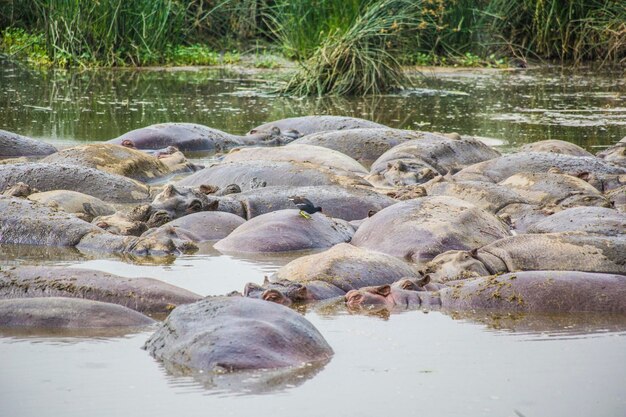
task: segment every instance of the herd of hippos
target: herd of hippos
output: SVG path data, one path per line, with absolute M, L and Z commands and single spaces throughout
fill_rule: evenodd
M 394 129 L 363 119 L 334 116 L 308 116 L 280 120 L 256 127 L 242 137 L 197 124 L 167 123 L 134 130 L 107 142 L 93 143 L 58 150 L 47 143 L 0 130 L 0 250 L 11 244 L 72 247 L 91 253 L 121 253 L 137 257 L 193 253 L 201 242 L 215 242 L 213 248 L 223 253 L 265 253 L 310 251 L 280 268 L 262 284 L 250 283 L 241 291 L 222 296 L 205 297 L 151 278 L 128 279 L 104 272 L 58 266 L 7 265 L 0 269 L 0 327 L 55 328 L 132 327 L 154 325 L 154 318 L 163 320 L 143 347 L 156 358 L 184 369 L 220 371 L 292 367 L 327 361 L 334 352 L 318 331 L 292 307 L 315 303 L 357 311 L 421 309 L 449 312 L 478 311 L 509 313 L 594 313 L 626 315 L 626 138 L 594 156 L 575 144 L 551 139 L 525 145 L 517 152 L 503 155 L 476 137 Z M 218 154 L 217 162 L 203 168 L 187 159 L 199 152 Z

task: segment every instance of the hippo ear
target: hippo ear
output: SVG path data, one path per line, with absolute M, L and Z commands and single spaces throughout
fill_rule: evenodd
M 270 284 L 270 281 L 268 276 L 266 275 L 265 274 L 264 279 L 263 285 L 267 285 Z
M 410 279 L 404 279 L 399 282 L 399 287 L 404 290 L 416 291 L 420 288 Z
M 121 143 L 121 146 L 134 149 L 136 148 L 134 143 L 132 140 L 128 139 L 124 139 Z
M 583 180 L 588 182 L 591 178 L 591 174 L 588 172 L 581 172 L 583 173 L 579 173 L 575 176 Z
M 279 303 L 283 302 L 284 298 L 283 294 L 278 291 L 279 290 L 272 289 L 268 289 L 263 292 L 261 296 L 261 299 L 268 301 Z
M 248 298 L 252 292 L 255 291 L 259 291 L 263 290 L 263 287 L 257 284 L 251 282 L 246 284 L 243 291 L 243 295 Z
M 140 205 L 135 207 L 131 211 L 127 216 L 130 220 L 137 221 L 148 221 L 150 217 L 151 211 L 152 211 L 151 206 L 146 204 L 147 205 Z
M 369 210 L 367 214 L 367 216 L 368 218 L 373 216 L 374 215 L 379 211 L 377 210 Z
M 98 221 L 100 222 L 96 223 L 96 226 L 103 229 L 105 229 L 110 226 L 109 225 L 108 223 L 103 221 Z
M 213 194 L 216 192 L 220 189 L 218 186 L 207 184 L 203 184 L 198 187 L 198 191 L 201 193 L 206 194 L 206 195 Z
M 258 130 L 257 129 L 253 129 L 249 131 L 248 134 L 248 135 L 252 135 L 258 133 Z
M 178 194 L 178 190 L 175 188 L 173 184 L 168 184 L 164 189 L 161 194 L 165 197 L 170 197 L 174 195 Z
M 219 200 L 215 199 L 217 200 L 210 201 L 206 206 L 205 211 L 217 211 L 219 204 Z
M 389 296 L 391 292 L 391 288 L 390 285 L 383 285 L 374 288 L 373 292 L 384 297 L 385 297 Z
M 474 258 L 477 258 L 478 253 L 478 249 L 476 248 L 473 249 L 469 251 L 469 255 Z
M 305 300 L 307 299 L 309 295 L 307 287 L 305 285 L 301 285 L 297 290 L 293 291 L 294 299 L 299 300 Z
M 270 131 L 272 136 L 277 136 L 281 135 L 281 131 L 279 127 L 275 126 L 272 126 Z

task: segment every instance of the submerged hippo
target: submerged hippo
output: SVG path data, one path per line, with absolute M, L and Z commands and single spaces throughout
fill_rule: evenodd
M 64 149 L 43 159 L 41 162 L 70 165 L 74 165 L 98 169 L 112 174 L 116 174 L 143 182 L 150 182 L 174 174 L 172 170 L 159 158 L 134 149 L 112 144 L 102 143 L 93 143 Z M 193 170 L 188 170 L 180 172 L 193 172 Z
M 224 188 L 231 184 L 237 184 L 243 192 L 256 188 L 267 186 L 315 186 L 342 185 L 347 186 L 356 185 L 371 186 L 368 182 L 353 173 L 346 171 L 323 167 L 317 164 L 282 161 L 248 161 L 244 162 L 229 162 L 212 165 L 177 182 L 177 185 L 186 186 L 197 186 L 209 184 Z
M 626 237 L 622 235 L 613 237 L 602 236 L 578 232 L 565 232 L 561 233 L 531 234 L 519 235 L 498 240 L 479 249 L 470 251 L 448 251 L 436 257 L 426 265 L 425 270 L 435 282 L 442 282 L 479 276 L 523 270 L 527 271 L 554 270 L 576 270 L 588 272 L 626 274 Z
M 44 142 L 4 130 L 0 130 L 0 159 L 27 156 L 45 156 L 53 153 L 58 150 L 53 146 Z
M 262 286 L 254 284 L 247 284 L 244 294 L 251 297 L 260 298 L 288 305 L 292 302 L 305 302 L 330 298 L 342 295 L 348 291 L 366 286 L 390 284 L 404 277 L 421 278 L 415 267 L 395 257 L 361 248 L 345 243 L 341 243 L 323 252 L 298 258 L 279 269 L 272 277 L 273 282 L 267 282 Z
M 626 169 L 613 165 L 595 157 L 582 157 L 552 153 L 536 152 L 519 152 L 472 165 L 455 174 L 454 179 L 462 181 L 471 180 L 493 182 L 498 183 L 518 173 L 545 173 L 554 168 L 559 169 L 562 173 L 575 176 L 591 173 L 598 176 L 611 175 L 621 175 L 626 174 Z
M 367 170 L 359 163 L 350 157 L 340 152 L 319 146 L 292 143 L 287 146 L 269 149 L 256 147 L 234 149 L 223 158 L 223 162 L 233 162 L 256 161 L 262 160 L 267 161 L 283 161 L 306 162 L 359 174 L 366 174 Z
M 251 130 L 247 135 L 253 135 L 258 132 L 262 132 L 275 127 L 288 134 L 298 137 L 320 132 L 352 129 L 365 128 L 386 128 L 388 127 L 368 120 L 358 118 L 339 116 L 315 115 L 313 116 L 306 116 L 283 119 L 267 123 L 256 127 Z
M 342 153 L 349 156 L 365 166 L 369 166 L 384 153 L 393 147 L 404 142 L 422 137 L 422 133 L 416 131 L 385 128 L 359 128 L 345 130 L 321 132 L 307 135 L 294 141 L 289 145 L 305 144 L 325 147 Z
M 528 233 L 551 233 L 573 231 L 578 231 L 609 236 L 622 235 L 626 235 L 626 214 L 615 211 L 617 210 L 601 207 L 583 207 L 570 208 L 554 214 L 541 221 L 534 224 L 528 229 Z
M 167 223 L 160 227 L 171 227 L 188 231 L 194 235 L 194 242 L 202 242 L 222 239 L 226 237 L 238 227 L 245 223 L 245 219 L 234 214 L 230 213 L 214 211 L 204 211 L 187 215 Z
M 187 369 L 224 372 L 244 370 L 290 367 L 299 367 L 309 363 L 328 361 L 333 354 L 332 349 L 317 330 L 302 316 L 289 308 L 276 304 L 244 297 L 209 297 L 196 303 L 176 308 L 154 334 L 149 338 L 144 347 L 150 354 L 167 363 L 178 365 Z
M 593 156 L 592 154 L 579 146 L 573 143 L 565 141 L 552 139 L 550 140 L 544 140 L 531 143 L 522 146 L 521 151 L 524 152 L 545 152 L 562 154 L 574 156 Z
M 378 211 L 395 203 L 393 199 L 372 190 L 367 187 L 345 187 L 333 185 L 325 186 L 276 186 L 259 188 L 218 198 L 219 202 L 217 210 L 230 212 L 249 219 L 273 211 L 294 208 L 294 203 L 288 199 L 292 196 L 297 195 L 304 196 L 322 208 L 324 213 L 331 217 L 350 221 L 366 218 L 371 211 Z M 216 198 L 209 195 L 209 199 Z
M 502 181 L 499 184 L 513 190 L 527 200 L 528 202 L 540 205 L 553 204 L 558 205 L 565 208 L 579 206 L 595 206 L 610 207 L 610 202 L 595 188 L 582 179 L 569 175 L 551 172 L 543 173 L 520 173 L 513 175 Z
M 508 228 L 502 221 L 493 215 L 471 204 L 452 197 L 424 197 L 395 204 L 382 210 L 366 220 L 357 230 L 352 240 L 353 245 L 389 254 L 417 263 L 426 262 L 443 252 L 453 249 L 470 249 L 482 246 L 510 235 Z
M 173 241 L 169 239 L 161 240 L 128 236 L 118 236 L 105 231 L 70 214 L 24 199 L 0 196 L 0 244 L 16 244 L 60 246 L 74 246 L 80 249 L 109 252 L 129 252 L 142 255 L 152 254 L 175 253 L 197 249 L 193 243 L 188 241 Z
M 0 165 L 0 191 L 6 190 L 20 181 L 40 191 L 65 190 L 80 192 L 100 199 L 106 202 L 121 203 L 138 203 L 148 201 L 150 197 L 150 191 L 148 187 L 134 180 L 121 176 L 104 172 L 96 169 L 71 165 L 39 163 L 22 163 L 10 165 Z
M 581 312 L 626 313 L 626 276 L 619 275 L 573 271 L 522 271 L 500 275 L 494 275 L 456 282 L 435 292 L 421 292 L 405 290 L 388 286 L 368 287 L 348 292 L 345 296 L 346 305 L 351 309 L 363 309 L 372 310 L 383 308 L 389 310 L 417 308 L 432 308 L 457 313 L 480 311 L 492 311 L 510 314 L 523 312 L 534 313 L 574 313 Z
M 90 222 L 96 217 L 112 215 L 116 212 L 115 208 L 99 199 L 79 192 L 63 190 L 45 191 L 28 195 L 27 199 L 47 205 L 51 207 L 60 209 L 68 213 L 72 213 L 81 219 Z
M 48 297 L 60 297 L 81 298 L 121 305 L 148 315 L 157 314 L 161 315 L 168 314 L 178 305 L 191 303 L 200 300 L 201 296 L 158 280 L 150 278 L 126 278 L 104 272 L 92 270 L 51 266 L 19 266 L 10 268 L 3 268 L 0 272 L 0 299 L 15 298 Z
M 157 150 L 173 146 L 183 152 L 203 151 L 208 152 L 222 152 L 227 149 L 243 146 L 283 145 L 294 139 L 290 136 L 282 135 L 279 128 L 272 126 L 262 129 L 257 129 L 256 133 L 240 136 L 231 134 L 202 125 L 189 123 L 165 123 L 153 125 L 128 132 L 107 142 L 127 147 L 142 150 Z
M 276 252 L 328 248 L 338 243 L 350 241 L 354 232 L 347 222 L 331 218 L 321 213 L 314 213 L 307 218 L 296 209 L 290 209 L 271 212 L 254 218 L 241 225 L 225 238 L 215 243 L 214 248 L 222 252 Z
M 449 136 L 422 132 L 423 136 L 421 139 L 404 142 L 390 149 L 382 155 L 372 164 L 370 174 L 366 179 L 374 184 L 398 186 L 423 183 L 439 175 L 452 174 L 467 166 L 491 159 L 499 157 L 501 153 L 479 141 L 471 137 Z
M 0 328 L 10 327 L 47 329 L 60 328 L 100 328 L 123 327 L 141 327 L 153 324 L 154 320 L 138 312 L 119 305 L 90 300 L 59 297 L 47 297 L 43 298 L 21 298 L 0 300 Z

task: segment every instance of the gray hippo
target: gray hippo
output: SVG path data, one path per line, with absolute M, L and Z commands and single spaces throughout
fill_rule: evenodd
M 551 233 L 573 231 L 578 231 L 609 236 L 622 235 L 626 234 L 626 214 L 612 209 L 601 207 L 587 207 L 583 206 L 570 208 L 554 214 L 541 221 L 534 224 L 528 229 L 527 233 Z
M 198 301 L 201 296 L 158 280 L 150 278 L 126 278 L 104 272 L 92 270 L 51 266 L 20 266 L 16 267 L 3 268 L 0 272 L 0 299 L 42 297 L 60 297 L 81 298 L 121 305 L 148 315 L 154 315 L 163 316 L 168 314 L 178 305 L 186 304 Z
M 574 156 L 593 156 L 592 154 L 574 143 L 560 140 L 550 139 L 552 140 L 544 140 L 526 144 L 519 149 L 523 152 L 545 152 L 563 154 Z
M 350 241 L 354 232 L 351 226 L 344 221 L 331 218 L 319 212 L 311 215 L 307 218 L 296 209 L 275 211 L 255 217 L 241 225 L 225 238 L 217 242 L 213 247 L 221 252 L 272 252 L 293 251 L 328 248 L 338 243 Z
M 296 144 L 292 143 L 283 147 L 271 148 L 262 148 L 258 147 L 240 148 L 235 149 L 225 155 L 222 162 L 234 162 L 257 161 L 261 160 L 268 161 L 283 161 L 306 162 L 364 175 L 368 172 L 360 163 L 345 154 L 324 147 L 305 144 Z
M 597 156 L 608 162 L 618 165 L 622 167 L 626 168 L 626 136 L 619 141 L 619 142 L 608 148 L 602 151 L 598 152 Z
M 189 231 L 193 237 L 193 242 L 202 242 L 222 239 L 226 237 L 238 227 L 245 223 L 245 219 L 234 214 L 230 213 L 214 211 L 206 211 L 187 215 L 167 223 L 160 227 L 170 227 Z
M 68 213 L 72 213 L 81 219 L 90 223 L 95 217 L 113 215 L 116 211 L 114 207 L 93 196 L 73 191 L 63 190 L 54 190 L 43 192 L 30 194 L 27 198 L 32 201 L 36 201 L 54 208 L 60 209 Z
M 491 311 L 509 314 L 514 313 L 583 313 L 596 312 L 625 314 L 626 310 L 626 276 L 620 275 L 571 271 L 522 271 L 518 272 L 489 276 L 454 282 L 436 292 L 421 292 L 405 290 L 391 286 L 366 287 L 348 292 L 345 296 L 346 305 L 352 310 L 384 308 L 390 310 L 417 308 L 428 308 L 457 313 L 480 311 Z
M 494 149 L 473 138 L 456 135 L 447 136 L 430 133 L 423 133 L 423 138 L 405 142 L 392 148 L 380 156 L 371 166 L 370 174 L 366 179 L 374 184 L 398 186 L 423 183 L 438 175 L 452 174 L 469 165 L 499 157 L 500 153 Z
M 524 270 L 576 270 L 588 272 L 626 274 L 626 237 L 622 235 L 611 237 L 578 232 L 564 232 L 560 233 L 527 234 L 504 238 L 472 251 L 450 251 L 440 254 L 425 266 L 424 271 L 431 276 L 434 282 L 443 282 L 471 277 Z
M 74 165 L 98 169 L 102 171 L 130 178 L 143 182 L 151 182 L 180 172 L 194 172 L 196 169 L 189 169 L 190 165 L 182 163 L 180 165 L 180 171 L 174 171 L 163 162 L 166 158 L 159 158 L 134 149 L 112 144 L 102 143 L 93 143 L 64 149 L 43 159 L 41 163 L 51 163 L 67 165 Z
M 271 126 L 243 136 L 234 135 L 202 125 L 189 123 L 161 123 L 130 131 L 107 142 L 135 149 L 146 150 L 159 150 L 173 145 L 182 152 L 222 152 L 228 149 L 241 146 L 284 145 L 294 138 L 283 134 L 279 128 Z
M 442 176 L 438 179 L 423 185 L 425 191 L 428 196 L 446 196 L 458 198 L 473 204 L 482 209 L 492 213 L 496 214 L 501 210 L 512 204 L 529 204 L 530 202 L 515 191 L 505 186 L 488 182 L 476 181 L 444 181 Z
M 230 212 L 248 219 L 273 211 L 285 209 L 294 208 L 294 203 L 288 199 L 292 196 L 299 195 L 304 196 L 322 208 L 324 213 L 331 217 L 350 221 L 366 218 L 371 211 L 378 211 L 397 202 L 391 198 L 365 187 L 345 187 L 334 185 L 326 186 L 277 186 L 258 188 L 235 194 L 219 197 L 209 196 L 209 199 L 216 198 L 219 202 L 217 210 Z
M 320 132 L 307 135 L 293 141 L 290 145 L 305 144 L 325 147 L 342 153 L 349 156 L 363 165 L 368 167 L 384 153 L 393 147 L 409 140 L 419 139 L 424 134 L 415 131 L 386 128 L 360 128 L 345 130 Z
M 304 317 L 287 307 L 250 298 L 249 297 L 209 297 L 196 303 L 178 307 L 146 342 L 143 348 L 158 359 L 187 369 L 220 372 L 291 367 L 300 367 L 309 363 L 326 362 L 332 357 L 333 351 L 323 337 Z
M 148 223 L 145 221 L 140 219 L 138 214 L 135 218 L 133 215 L 119 211 L 110 215 L 100 216 L 93 219 L 91 223 L 104 230 L 115 235 L 132 236 L 140 236 L 149 229 Z M 164 214 L 163 216 L 158 215 L 154 216 L 151 220 L 152 227 L 157 227 L 162 223 L 169 221 L 170 217 Z M 151 219 L 142 213 L 146 210 L 142 207 L 150 207 L 148 206 L 139 206 L 130 212 L 140 212 L 140 215 Z
M 0 191 L 4 191 L 17 183 L 22 182 L 40 191 L 65 190 L 80 192 L 100 199 L 106 202 L 121 203 L 139 203 L 149 201 L 150 197 L 150 191 L 148 187 L 138 182 L 128 178 L 94 169 L 80 166 L 42 163 L 22 163 L 10 165 L 0 165 Z
M 58 150 L 53 146 L 44 142 L 40 141 L 8 131 L 0 130 L 0 159 L 21 157 L 26 156 L 45 156 L 53 153 Z
M 0 244 L 16 244 L 62 246 L 74 246 L 80 249 L 108 252 L 130 252 L 141 255 L 171 253 L 176 253 L 198 249 L 192 242 L 186 241 L 159 240 L 148 238 L 140 238 L 129 236 L 118 236 L 105 231 L 72 215 L 25 199 L 0 196 Z
M 388 127 L 368 120 L 357 118 L 341 116 L 315 115 L 311 116 L 294 117 L 266 123 L 251 129 L 248 135 L 252 135 L 269 130 L 275 127 L 286 133 L 296 137 L 303 136 L 318 132 L 365 128 L 388 128 Z
M 508 228 L 503 222 L 492 214 L 478 208 L 471 204 L 452 197 L 425 197 L 398 203 L 384 209 L 367 219 L 357 230 L 352 240 L 353 245 L 396 256 L 415 263 L 426 262 L 443 252 L 454 249 L 466 250 L 482 246 L 510 235 Z
M 607 198 L 604 196 L 595 188 L 582 179 L 569 175 L 551 172 L 535 173 L 524 173 L 515 174 L 498 183 L 511 189 L 523 197 L 529 202 L 539 205 L 555 204 L 565 208 L 579 206 L 593 206 L 610 207 L 611 205 Z
M 175 184 L 183 186 L 198 186 L 209 184 L 223 188 L 231 184 L 236 184 L 244 191 L 265 186 L 316 186 L 339 185 L 350 186 L 354 185 L 371 186 L 368 182 L 353 173 L 346 171 L 329 168 L 310 163 L 306 163 L 282 161 L 247 161 L 245 162 L 231 162 L 212 165 L 181 180 Z
M 135 327 L 144 327 L 153 324 L 154 320 L 138 312 L 119 305 L 90 300 L 60 297 L 46 297 L 44 298 L 21 298 L 0 300 L 0 328 L 35 328 L 44 329 L 63 328 L 67 329 L 90 328 Z
M 519 152 L 468 166 L 454 175 L 455 179 L 461 181 L 471 180 L 493 182 L 498 183 L 518 173 L 544 173 L 553 168 L 559 169 L 562 173 L 577 176 L 590 173 L 599 176 L 626 174 L 626 168 L 622 168 L 595 157 L 583 157 L 552 153 L 538 152 Z
M 615 208 L 617 210 L 623 213 L 626 213 L 626 185 L 617 188 L 610 191 L 604 194 Z
M 306 302 L 325 299 L 343 295 L 348 291 L 366 286 L 390 284 L 402 278 L 412 278 L 421 279 L 420 275 L 415 267 L 395 257 L 381 253 L 353 246 L 347 243 L 340 243 L 323 252 L 297 258 L 279 269 L 272 277 L 273 282 L 267 281 L 261 286 L 249 282 L 244 290 L 244 295 L 268 300 L 288 305 L 294 302 Z

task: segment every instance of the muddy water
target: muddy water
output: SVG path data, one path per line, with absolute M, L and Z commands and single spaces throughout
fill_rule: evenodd
M 328 364 L 284 372 L 225 375 L 185 375 L 174 369 L 166 369 L 140 348 L 152 330 L 129 334 L 66 334 L 0 331 L 0 416 L 109 416 L 113 415 L 180 416 L 212 415 L 339 416 L 418 415 L 445 416 L 611 416 L 626 415 L 626 317 L 598 316 L 452 316 L 437 312 L 412 311 L 399 314 L 353 314 L 327 305 L 304 312 L 336 351 Z M 267 82 L 224 71 L 165 72 L 99 71 L 74 74 L 54 72 L 44 74 L 1 62 L 0 69 L 0 128 L 40 138 L 63 147 L 85 141 L 109 139 L 132 129 L 164 121 L 197 122 L 238 134 L 268 120 L 307 114 L 345 114 L 372 119 L 394 127 L 460 132 L 501 139 L 505 148 L 545 138 L 567 139 L 595 151 L 626 136 L 626 83 L 620 74 L 603 73 L 576 75 L 553 70 L 504 73 L 432 73 L 411 92 L 373 99 L 315 99 L 299 100 L 267 96 Z M 130 277 L 153 277 L 207 296 L 242 289 L 246 281 L 258 282 L 300 253 L 276 257 L 242 257 L 221 255 L 208 245 L 197 254 L 171 258 L 144 259 L 96 255 L 68 249 L 0 246 L 0 265 L 39 264 L 62 265 L 95 269 Z

